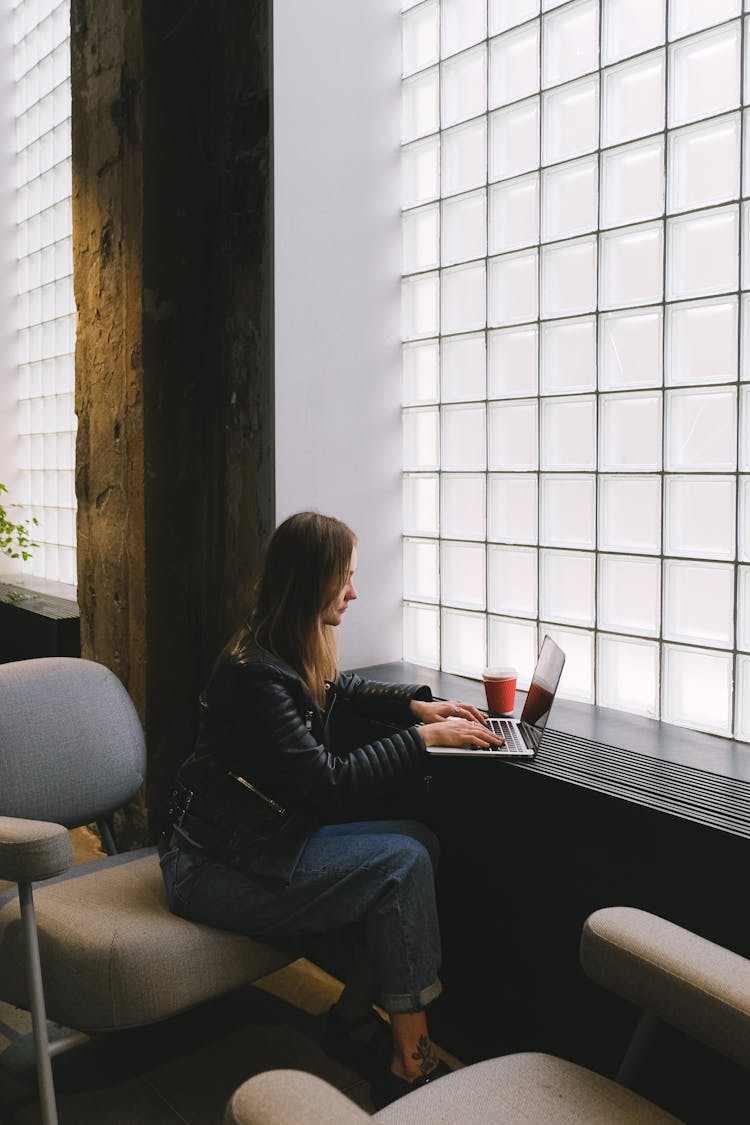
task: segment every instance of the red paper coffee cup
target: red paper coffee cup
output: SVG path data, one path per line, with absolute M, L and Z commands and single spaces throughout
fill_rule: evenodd
M 517 677 L 517 672 L 515 668 L 488 668 L 483 673 L 488 712 L 500 714 L 512 713 L 514 708 Z

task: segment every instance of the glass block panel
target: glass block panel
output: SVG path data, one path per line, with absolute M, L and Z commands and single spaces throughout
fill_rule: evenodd
M 541 637 L 548 635 L 565 651 L 566 659 L 556 697 L 589 703 L 594 703 L 594 633 L 578 630 L 568 630 L 540 622 L 539 631 Z
M 739 470 L 746 472 L 750 469 L 750 400 L 749 389 L 746 385 L 740 389 L 740 424 L 739 447 Z
M 668 155 L 668 201 L 667 208 L 670 213 L 698 208 L 725 202 L 738 196 L 740 192 L 741 121 L 739 112 L 718 120 L 691 126 L 670 133 Z
M 471 193 L 454 197 L 443 202 L 442 207 L 442 237 L 441 248 L 443 265 L 451 265 L 464 261 L 485 257 L 487 250 L 487 228 L 486 195 L 485 188 Z
M 676 39 L 722 22 L 740 14 L 742 9 L 741 0 L 670 0 L 669 39 Z
M 408 599 L 427 601 L 437 601 L 439 597 L 439 585 L 438 540 L 429 540 L 405 539 L 403 544 L 404 582 L 404 596 Z
M 540 554 L 540 614 L 546 620 L 579 625 L 593 625 L 595 601 L 595 555 L 591 553 L 578 553 L 570 551 L 557 551 L 541 549 Z
M 419 536 L 436 536 L 439 531 L 439 478 L 437 474 L 405 474 L 402 479 L 403 493 L 403 530 L 405 534 Z
M 530 175 L 497 184 L 490 188 L 489 235 L 489 253 L 494 255 L 537 244 L 539 240 L 539 173 Z
M 438 68 L 436 67 L 406 80 L 402 83 L 402 141 L 405 143 L 437 131 L 439 127 L 439 83 Z
M 485 398 L 486 379 L 485 374 L 485 333 L 475 333 L 465 336 L 445 337 L 442 342 L 442 401 L 467 401 Z
M 559 11 L 543 18 L 542 85 L 546 87 L 560 84 L 597 69 L 599 62 L 599 35 L 598 0 L 578 0 L 577 4 L 567 4 Z
M 440 212 L 437 203 L 402 214 L 402 272 L 406 274 L 435 269 L 440 265 L 439 245 L 440 223 Z
M 484 609 L 486 602 L 485 548 L 483 543 L 473 543 L 449 541 L 441 542 L 441 594 L 443 603 L 454 607 L 470 609 Z
M 482 474 L 453 474 L 445 473 L 442 477 L 442 503 L 441 532 L 447 538 L 484 540 L 486 523 L 486 477 Z
M 485 308 L 485 265 L 483 261 L 475 264 L 457 266 L 442 272 L 442 330 L 445 334 L 466 332 L 484 327 L 486 317 Z
M 597 624 L 604 629 L 631 634 L 641 634 L 655 637 L 659 635 L 661 603 L 661 564 L 660 559 L 611 555 L 601 555 L 599 559 L 599 587 Z
M 402 345 L 403 405 L 418 405 L 437 401 L 439 397 L 439 347 L 437 339 Z
M 494 181 L 525 173 L 538 167 L 540 151 L 539 128 L 539 96 L 531 98 L 490 115 L 489 152 L 489 180 Z
M 538 313 L 538 252 L 534 249 L 491 259 L 489 263 L 489 325 L 494 326 L 510 325 L 536 320 Z
M 546 546 L 594 549 L 595 542 L 596 481 L 595 476 L 567 474 L 558 476 L 541 476 L 540 521 L 540 542 Z
M 537 657 L 537 623 L 489 616 L 489 664 L 493 667 L 515 667 L 517 671 L 517 684 L 520 690 L 526 690 L 530 684 Z
M 597 148 L 599 136 L 599 77 L 595 75 L 545 92 L 543 96 L 542 143 L 542 164 L 548 164 L 561 162 L 593 151 Z
M 664 554 L 731 561 L 735 555 L 735 477 L 703 477 L 689 476 L 670 476 L 665 478 Z
M 540 394 L 578 393 L 596 389 L 596 322 L 594 316 L 543 323 L 541 329 L 541 349 Z
M 537 15 L 540 9 L 540 0 L 489 0 L 489 35 L 493 36 L 527 21 Z
M 737 378 L 738 344 L 738 305 L 736 297 L 700 302 L 687 302 L 667 307 L 667 357 L 666 380 L 667 385 L 700 384 L 732 381 Z
M 666 470 L 677 471 L 694 470 L 733 471 L 737 464 L 737 398 L 736 389 L 709 390 L 697 389 L 671 391 L 667 393 L 666 442 L 665 464 Z
M 541 468 L 546 471 L 575 470 L 588 470 L 596 468 L 596 401 L 594 397 L 543 399 L 541 403 Z
M 537 552 L 535 548 L 506 547 L 493 545 L 488 548 L 488 609 L 492 612 L 520 617 L 536 617 L 537 609 Z
M 483 185 L 486 181 L 487 169 L 487 120 L 484 116 L 464 124 L 442 132 L 442 196 L 448 196 L 470 190 Z
M 535 475 L 514 474 L 504 475 L 489 475 L 488 526 L 488 536 L 490 540 L 519 544 L 535 544 L 537 540 L 537 479 Z
M 485 404 L 447 406 L 442 409 L 442 458 L 441 467 L 446 471 L 455 470 L 480 471 L 485 469 L 486 461 Z
M 479 46 L 447 60 L 441 64 L 441 96 L 442 114 L 441 127 L 446 128 L 484 113 L 487 107 L 486 62 L 486 44 Z
M 535 401 L 515 401 L 489 403 L 489 469 L 494 470 L 532 470 L 537 468 L 538 459 L 537 406 Z
M 601 252 L 600 307 L 606 309 L 636 306 L 661 300 L 663 293 L 663 228 L 660 222 L 603 233 L 600 239 Z
M 665 55 L 662 49 L 611 68 L 603 72 L 603 88 L 602 145 L 609 146 L 659 132 L 664 128 L 665 74 Z
M 737 647 L 746 652 L 750 651 L 750 567 L 742 566 L 738 568 L 737 635 Z
M 536 325 L 495 331 L 488 333 L 489 358 L 488 383 L 488 397 L 493 398 L 509 398 L 536 395 L 538 380 L 538 329 Z
M 633 312 L 609 313 L 599 317 L 599 385 L 602 390 L 628 389 L 643 386 L 662 385 L 662 310 L 647 309 Z
M 734 635 L 734 568 L 731 564 L 693 563 L 676 560 L 664 560 L 664 609 L 663 636 L 669 640 L 727 648 L 732 647 Z
M 743 170 L 742 175 L 743 181 L 742 194 L 746 196 L 750 194 L 750 140 L 749 136 L 750 122 L 750 112 L 746 108 L 743 113 L 744 144 L 743 149 Z M 745 85 L 745 102 L 750 94 L 748 86 L 746 76 Z M 745 68 L 747 73 L 748 62 L 749 62 L 747 50 L 746 55 Z
M 446 672 L 480 678 L 482 670 L 486 665 L 486 628 L 484 614 L 472 613 L 449 609 L 442 611 L 443 655 L 443 668 Z
M 658 714 L 659 661 L 659 647 L 657 643 L 600 634 L 598 638 L 598 656 L 597 663 L 598 681 L 597 700 L 599 705 L 627 711 L 632 714 L 655 718 Z
M 737 660 L 735 738 L 745 741 L 750 741 L 750 658 L 738 655 Z
M 592 312 L 596 307 L 596 297 L 597 239 L 592 237 L 542 247 L 541 278 L 541 306 L 543 319 Z
M 403 411 L 403 469 L 421 470 L 437 470 L 439 466 L 439 418 L 438 407 L 407 410 Z
M 403 279 L 402 284 L 402 299 L 401 303 L 402 321 L 402 335 L 405 340 L 438 335 L 439 327 L 439 290 L 437 273 Z
M 404 609 L 404 660 L 437 668 L 440 661 L 440 619 L 438 606 L 416 605 L 405 604 Z
M 745 561 L 750 561 L 750 477 L 739 477 L 739 558 Z
M 602 15 L 603 22 L 602 39 L 602 65 L 607 66 L 627 57 L 641 53 L 664 43 L 665 15 L 665 0 L 604 0 Z
M 741 43 L 740 26 L 737 22 L 674 44 L 670 46 L 668 123 L 671 128 L 737 108 L 740 104 L 740 77 Z
M 535 20 L 525 25 L 493 39 L 490 44 L 490 85 L 489 96 L 491 109 L 525 98 L 539 90 L 539 21 Z
M 667 220 L 667 301 L 735 291 L 738 283 L 739 214 L 736 205 L 688 215 Z
M 487 9 L 486 0 L 442 0 L 441 9 L 442 55 L 447 56 L 459 52 L 483 40 L 487 33 Z
M 601 226 L 612 227 L 653 218 L 662 214 L 664 209 L 664 143 L 663 136 L 622 146 L 602 153 L 602 187 Z
M 437 62 L 439 57 L 439 37 L 440 5 L 438 0 L 428 0 L 404 15 L 402 19 L 402 74 L 406 76 L 431 66 Z
M 544 170 L 542 177 L 542 241 L 548 241 L 575 236 L 595 230 L 598 224 L 598 159 L 594 156 Z
M 659 554 L 661 547 L 661 479 L 657 476 L 613 476 L 599 475 L 599 516 L 598 529 L 600 550 Z
M 662 458 L 662 393 L 631 392 L 602 395 L 599 402 L 600 416 L 599 468 L 606 472 L 651 472 L 660 470 Z
M 712 733 L 729 735 L 731 728 L 732 655 L 728 653 L 711 652 L 665 645 L 663 649 L 663 694 L 662 717 L 664 721 Z

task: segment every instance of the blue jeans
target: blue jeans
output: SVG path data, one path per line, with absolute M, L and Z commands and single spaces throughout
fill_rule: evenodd
M 361 925 L 374 968 L 380 1002 L 387 1012 L 418 1012 L 442 992 L 438 975 L 440 947 L 433 872 L 439 851 L 435 836 L 416 821 L 396 820 L 328 825 L 315 830 L 305 847 L 290 884 L 279 889 L 213 859 L 176 832 L 161 865 L 171 911 L 187 919 L 260 938 L 289 937 L 333 930 L 352 924 Z

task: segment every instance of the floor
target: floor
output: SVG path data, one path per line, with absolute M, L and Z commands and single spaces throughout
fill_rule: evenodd
M 324 1014 L 340 992 L 340 982 L 308 961 L 301 959 L 252 986 L 163 1024 L 91 1040 L 55 1058 L 54 1069 L 60 1125 L 221 1125 L 225 1105 L 234 1089 L 251 1075 L 267 1069 L 290 1067 L 307 1070 L 331 1082 L 367 1111 L 373 1112 L 366 1079 L 326 1053 L 323 1043 Z M 30 1017 L 26 1013 L 0 1002 L 0 1125 L 37 1125 L 41 1120 L 35 1085 Z M 85 833 L 74 835 L 74 851 L 78 860 L 89 858 L 94 845 Z M 454 1066 L 461 1064 L 440 1052 Z

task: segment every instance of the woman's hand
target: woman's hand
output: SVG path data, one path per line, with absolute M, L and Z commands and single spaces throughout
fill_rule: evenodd
M 426 746 L 441 746 L 461 748 L 478 746 L 484 748 L 492 746 L 502 746 L 505 740 L 502 736 L 497 735 L 488 728 L 485 723 L 461 718 L 455 718 L 442 721 L 434 721 L 419 730 Z
M 419 721 L 426 724 L 440 723 L 450 718 L 460 718 L 481 723 L 486 726 L 486 716 L 473 706 L 453 700 L 428 702 L 417 700 L 412 700 L 410 706 L 412 712 Z

